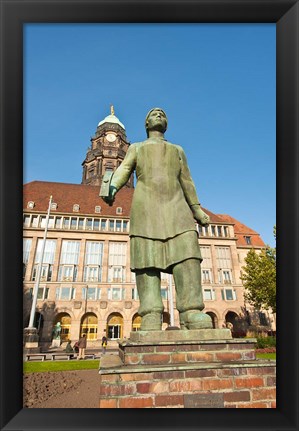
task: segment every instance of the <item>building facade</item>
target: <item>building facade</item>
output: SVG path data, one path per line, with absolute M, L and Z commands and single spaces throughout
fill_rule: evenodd
M 138 313 L 139 302 L 134 273 L 130 272 L 130 248 L 129 235 L 131 202 L 134 190 L 133 177 L 117 195 L 113 206 L 109 206 L 99 198 L 100 183 L 106 171 L 115 170 L 122 161 L 129 146 L 123 125 L 111 109 L 111 114 L 100 122 L 84 161 L 82 183 L 75 184 L 35 181 L 24 185 L 23 202 L 24 213 L 23 266 L 24 298 L 24 328 L 28 325 L 34 287 L 37 282 L 38 266 L 41 260 L 44 233 L 50 196 L 52 200 L 40 275 L 35 324 L 38 329 L 41 345 L 47 346 L 51 345 L 53 327 L 60 321 L 62 329 L 61 336 L 62 341 L 78 339 L 83 333 L 87 334 L 88 346 L 98 346 L 104 333 L 108 335 L 111 346 L 118 338 L 129 337 L 130 332 L 139 329 L 141 319 Z M 253 315 L 252 310 L 244 304 L 243 288 L 240 276 L 246 254 L 253 247 L 258 250 L 266 246 L 258 234 L 229 215 L 216 215 L 205 209 L 211 220 L 210 226 L 204 229 L 196 224 L 203 258 L 202 267 L 202 282 L 206 312 L 212 316 L 214 327 L 222 327 L 231 321 L 236 336 L 245 335 Z M 170 287 L 174 298 L 174 323 L 179 327 L 179 317 L 175 307 L 175 286 L 169 275 L 161 274 L 161 292 L 165 309 L 163 315 L 163 330 L 170 324 Z M 258 325 L 269 328 L 271 316 L 261 313 L 256 316 Z

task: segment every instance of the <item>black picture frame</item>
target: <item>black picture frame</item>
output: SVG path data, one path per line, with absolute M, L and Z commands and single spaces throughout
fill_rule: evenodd
M 1 313 L 1 430 L 8 430 L 130 430 L 235 430 L 298 430 L 298 425 L 298 294 L 298 148 L 299 10 L 298 0 L 166 0 L 136 1 L 63 0 L 57 1 L 1 0 L 1 214 L 1 266 L 0 270 L 1 282 L 0 297 Z M 22 243 L 22 159 L 23 110 L 22 31 L 23 23 L 42 23 L 51 22 L 69 23 L 116 22 L 223 23 L 276 23 L 277 35 L 277 237 L 278 263 L 278 354 L 277 409 L 173 409 L 117 409 L 22 409 L 22 263 L 21 257 Z

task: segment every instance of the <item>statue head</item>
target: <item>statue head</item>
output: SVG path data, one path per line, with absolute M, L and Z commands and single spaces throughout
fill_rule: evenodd
M 157 130 L 163 133 L 167 130 L 167 126 L 168 122 L 167 117 L 164 111 L 160 108 L 152 108 L 148 113 L 145 120 L 145 126 L 147 134 L 148 137 L 149 135 L 149 130 Z

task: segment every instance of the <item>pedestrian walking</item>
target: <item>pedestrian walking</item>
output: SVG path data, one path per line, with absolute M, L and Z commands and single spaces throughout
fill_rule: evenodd
M 105 335 L 102 337 L 102 354 L 104 355 L 106 353 L 107 343 L 107 339 Z
M 86 358 L 85 357 L 85 351 L 87 343 L 86 333 L 85 335 L 84 333 L 80 339 L 79 338 L 78 344 L 79 350 L 79 354 L 77 358 L 78 360 Z

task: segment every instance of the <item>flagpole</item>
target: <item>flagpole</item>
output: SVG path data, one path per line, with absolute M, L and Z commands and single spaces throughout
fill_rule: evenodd
M 40 281 L 42 269 L 46 240 L 48 228 L 49 219 L 52 201 L 52 196 L 50 196 L 49 205 L 47 214 L 46 219 L 44 235 L 42 245 L 40 260 L 38 265 L 36 282 L 34 286 L 33 293 L 33 297 L 29 322 L 28 329 L 34 328 L 34 321 L 36 310 L 36 306 L 37 302 L 38 292 Z

